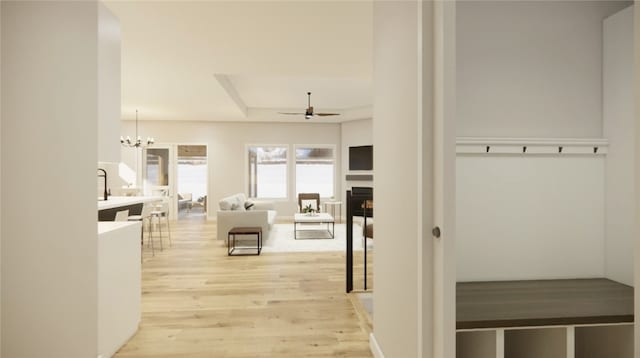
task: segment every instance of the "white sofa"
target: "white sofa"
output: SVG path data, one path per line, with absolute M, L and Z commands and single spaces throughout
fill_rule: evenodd
M 228 232 L 234 227 L 262 227 L 263 240 L 267 239 L 273 224 L 274 224 L 277 213 L 272 202 L 268 202 L 252 201 L 253 205 L 250 209 L 244 209 L 247 202 L 246 196 L 242 193 L 238 193 L 224 198 L 219 201 L 219 208 L 217 212 L 217 239 L 226 241 Z

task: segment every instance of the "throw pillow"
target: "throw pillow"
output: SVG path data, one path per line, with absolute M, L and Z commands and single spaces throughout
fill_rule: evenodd
M 236 203 L 234 203 L 233 205 L 232 203 L 231 210 L 234 211 L 246 211 L 244 205 L 240 205 Z
M 223 199 L 219 201 L 219 206 L 220 210 L 226 211 L 227 210 L 232 210 L 232 208 L 233 204 L 228 200 Z

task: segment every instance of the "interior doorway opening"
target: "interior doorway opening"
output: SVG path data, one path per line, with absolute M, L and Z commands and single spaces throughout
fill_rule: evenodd
M 178 145 L 177 148 L 177 206 L 178 220 L 192 219 L 197 220 L 206 220 L 207 210 L 207 188 L 208 184 L 207 175 L 208 171 L 207 154 L 207 145 Z

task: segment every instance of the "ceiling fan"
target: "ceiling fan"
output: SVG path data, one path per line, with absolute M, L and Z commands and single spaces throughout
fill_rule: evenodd
M 303 113 L 280 112 L 279 111 L 280 114 L 291 115 L 304 115 L 305 119 L 310 119 L 314 116 L 328 116 L 341 115 L 338 113 L 314 113 L 314 108 L 311 106 L 310 101 L 311 92 L 307 92 L 308 98 L 308 106 L 305 112 Z

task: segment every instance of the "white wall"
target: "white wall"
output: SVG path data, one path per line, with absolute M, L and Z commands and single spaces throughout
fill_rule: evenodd
M 98 112 L 98 160 L 104 162 L 120 163 L 120 146 L 119 142 L 121 118 L 120 110 L 121 94 L 121 76 L 113 75 L 121 73 L 120 69 L 121 61 L 120 51 L 121 37 L 119 20 L 107 8 L 104 4 L 100 3 L 98 13 L 98 81 L 99 85 Z
M 2 1 L 2 92 L 1 160 L 2 164 L 2 253 L 2 357 L 95 357 L 97 353 L 97 229 L 95 191 L 97 151 L 98 78 L 97 29 L 98 6 L 96 2 L 6 2 Z
M 635 134 L 634 102 L 633 97 L 634 90 L 633 65 L 634 38 L 633 33 L 633 8 L 630 7 L 606 19 L 604 25 L 603 82 L 604 80 L 603 115 L 604 135 L 610 142 L 606 165 L 606 205 L 605 209 L 606 241 L 605 249 L 606 277 L 633 286 L 633 241 L 635 229 L 635 173 L 634 162 Z
M 506 280 L 599 277 L 604 276 L 604 176 L 605 158 L 601 156 L 577 155 L 560 157 L 555 155 L 459 155 L 457 159 L 457 217 L 456 255 L 458 281 Z
M 514 2 L 486 1 L 465 1 L 457 3 L 457 135 L 478 137 L 599 138 L 603 136 L 603 87 L 603 19 L 631 3 L 618 1 Z M 616 154 L 626 144 L 610 140 L 612 159 L 582 157 L 458 156 L 457 172 L 457 254 L 458 280 L 519 279 L 602 276 L 615 271 L 631 273 L 621 266 L 629 262 L 630 250 L 614 240 L 610 246 L 605 232 L 605 174 L 612 165 L 621 169 L 611 173 L 628 175 L 629 166 L 623 168 Z M 622 225 L 628 217 L 610 215 L 609 225 Z M 619 200 L 626 194 L 630 199 L 628 187 L 617 187 Z M 615 268 L 605 268 L 605 255 Z M 614 130 L 622 137 L 626 134 L 619 128 Z M 609 166 L 605 171 L 605 161 L 610 161 Z
M 373 181 L 348 181 L 345 179 L 347 174 L 373 174 L 373 171 L 359 171 L 353 172 L 349 171 L 349 147 L 356 146 L 373 145 L 373 128 L 372 119 L 355 120 L 341 123 L 341 150 L 343 154 L 341 164 L 341 172 L 340 179 L 343 190 L 338 197 L 343 203 L 343 211 L 346 210 L 346 190 L 349 190 L 353 187 L 373 187 Z
M 629 4 L 629 2 L 606 1 L 602 2 L 584 1 L 467 1 L 457 3 L 457 136 L 519 137 L 600 137 L 602 133 L 602 19 Z
M 289 198 L 275 201 L 279 217 L 292 217 L 297 208 L 294 183 L 293 144 L 325 144 L 336 145 L 335 193 L 341 193 L 340 168 L 341 159 L 340 140 L 340 124 L 304 123 L 247 123 L 225 122 L 197 122 L 139 121 L 140 135 L 155 137 L 156 143 L 164 143 L 187 144 L 191 143 L 208 144 L 209 184 L 208 189 L 209 217 L 215 220 L 219 199 L 240 192 L 247 193 L 247 181 L 246 144 L 283 144 L 289 146 L 290 154 Z M 135 159 L 131 149 L 123 148 L 122 160 L 132 168 L 135 168 Z M 135 122 L 123 121 L 122 133 L 126 135 L 135 131 Z

